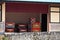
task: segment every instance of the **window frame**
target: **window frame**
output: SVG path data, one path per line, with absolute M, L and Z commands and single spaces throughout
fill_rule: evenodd
M 60 23 L 60 6 L 50 6 L 50 23 Z M 59 22 L 51 22 L 51 14 L 52 12 L 59 13 Z M 51 11 L 51 7 L 54 7 L 59 8 L 59 12 L 57 11 Z
M 0 10 L 1 12 L 0 19 L 1 17 L 0 22 L 2 22 L 2 4 L 0 4 L 1 8 Z

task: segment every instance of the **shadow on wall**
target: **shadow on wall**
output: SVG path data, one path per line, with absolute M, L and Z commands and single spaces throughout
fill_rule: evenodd
M 28 23 L 30 17 L 31 18 L 33 17 L 36 18 L 37 21 L 40 21 L 40 14 L 38 13 L 26 13 L 14 12 L 6 12 L 6 22 L 10 22 L 21 23 Z

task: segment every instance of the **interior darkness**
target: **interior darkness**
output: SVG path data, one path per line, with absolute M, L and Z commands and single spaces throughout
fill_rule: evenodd
M 21 23 L 27 24 L 29 20 L 29 18 L 36 18 L 36 21 L 40 21 L 39 17 L 40 19 L 40 17 L 39 13 L 34 13 L 30 12 L 32 13 L 27 12 L 29 13 L 25 12 L 6 12 L 6 22 L 15 22 L 16 24 Z
M 13 12 L 14 13 L 10 12 L 12 13 L 6 13 L 6 22 L 15 22 L 17 24 L 18 23 L 22 23 L 27 24 L 29 20 L 29 18 L 34 17 L 35 17 L 37 21 L 40 21 L 40 18 L 41 18 L 41 31 L 44 32 L 45 31 L 46 33 L 47 29 L 47 14 L 42 14 L 41 17 L 40 16 L 38 12 L 38 14 L 36 13 L 31 14 L 33 13 L 19 13 L 21 12 L 17 13 Z
M 42 21 L 41 26 L 42 30 L 40 31 L 44 32 L 42 31 L 47 31 L 47 14 L 43 14 L 41 15 Z
M 33 18 L 36 18 L 36 21 L 40 21 L 40 18 L 42 19 L 42 26 L 41 27 L 42 27 L 42 31 L 47 31 L 47 15 L 45 13 L 48 13 L 48 4 L 32 4 L 32 3 L 6 3 L 6 14 L 5 14 L 6 16 L 5 16 L 6 18 L 5 18 L 5 22 L 15 22 L 17 25 L 19 23 L 27 24 L 29 20 L 29 18 L 32 18 L 33 17 Z M 40 12 L 43 15 L 40 17 Z M 43 13 L 44 13 L 44 14 Z

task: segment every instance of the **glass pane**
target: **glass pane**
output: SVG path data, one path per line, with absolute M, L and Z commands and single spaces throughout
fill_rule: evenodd
M 51 12 L 51 22 L 59 22 L 59 13 L 57 13 Z
M 51 7 L 51 11 L 58 11 L 59 13 L 59 7 Z

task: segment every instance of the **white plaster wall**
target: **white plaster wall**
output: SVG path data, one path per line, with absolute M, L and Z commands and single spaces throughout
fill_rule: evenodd
M 5 3 L 2 3 L 2 22 L 5 22 Z
M 2 22 L 0 22 L 0 33 L 3 33 L 5 30 L 5 3 L 2 3 Z
M 49 32 L 58 31 L 60 32 L 60 23 L 49 23 Z

